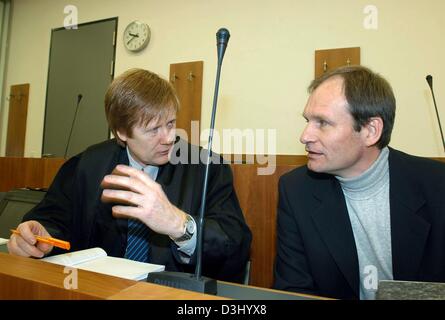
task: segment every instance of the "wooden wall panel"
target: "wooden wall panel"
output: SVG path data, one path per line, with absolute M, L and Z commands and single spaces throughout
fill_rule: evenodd
M 305 165 L 307 161 L 307 157 L 304 155 L 275 155 L 275 164 L 279 166 L 284 165 L 292 165 L 296 167 L 303 165 Z M 257 161 L 257 157 L 255 156 L 243 154 L 222 154 L 223 158 L 229 163 L 236 164 L 241 164 L 260 165 Z M 271 160 L 272 156 L 267 155 L 262 157 L 265 159 L 268 158 L 270 162 Z M 253 162 L 252 160 L 253 157 Z
M 181 136 L 184 139 L 196 145 L 201 144 L 199 139 L 200 133 L 201 110 L 202 96 L 203 64 L 203 61 L 196 61 L 192 62 L 170 64 L 170 81 L 175 88 L 180 102 L 180 108 L 177 115 L 176 124 L 177 128 L 185 130 L 187 137 Z M 197 124 L 196 131 L 194 131 L 192 137 L 192 120 Z
M 277 156 L 277 164 L 275 172 L 271 175 L 261 176 L 257 174 L 257 170 L 260 166 L 256 164 L 232 164 L 234 179 L 234 184 L 240 204 L 248 224 L 252 231 L 253 239 L 251 250 L 251 270 L 250 285 L 262 287 L 271 287 L 273 279 L 273 266 L 276 249 L 276 212 L 278 196 L 277 188 L 279 177 L 289 171 L 306 163 L 306 156 Z M 35 159 L 31 158 L 0 158 L 0 191 L 8 191 L 12 189 L 22 187 L 47 188 L 51 182 L 58 170 L 65 160 L 58 158 Z M 445 163 L 445 158 L 433 158 L 436 159 Z
M 47 161 L 44 161 L 43 165 L 43 169 L 44 173 L 42 183 L 43 188 L 48 188 L 52 182 L 58 171 L 62 165 L 66 160 L 67 159 L 61 158 L 56 158 L 52 159 L 44 159 Z
M 65 159 L 59 158 L 26 158 L 0 157 L 0 192 L 6 192 L 18 188 L 48 188 L 60 167 L 65 161 Z
M 5 152 L 6 156 L 21 157 L 24 155 L 26 129 L 29 93 L 30 84 L 20 84 L 11 86 L 9 105 L 8 125 L 7 134 L 6 150 Z
M 277 166 L 275 173 L 272 175 L 258 175 L 256 170 L 260 167 L 256 165 L 237 165 L 232 165 L 234 176 L 234 185 L 247 223 L 251 229 L 253 238 L 251 250 L 251 255 L 250 284 L 252 285 L 270 288 L 273 280 L 273 267 L 276 249 L 276 213 L 278 194 L 278 180 L 281 175 L 295 168 L 289 165 Z
M 330 71 L 339 67 L 349 65 L 360 65 L 360 47 L 356 47 L 352 48 L 343 48 L 323 50 L 315 50 L 315 78 L 318 78 L 326 72 Z

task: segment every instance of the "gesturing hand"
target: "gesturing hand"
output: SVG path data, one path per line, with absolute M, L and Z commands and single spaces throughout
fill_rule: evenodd
M 178 238 L 182 236 L 184 232 L 183 228 L 186 218 L 186 214 L 171 203 L 163 191 L 161 186 L 142 171 L 123 165 L 118 165 L 113 171 L 111 175 L 105 176 L 101 184 L 104 189 L 102 195 L 102 201 L 106 202 L 119 203 L 119 205 L 113 205 L 112 210 L 113 216 L 138 219 L 154 231 L 158 233 L 165 234 L 173 238 Z

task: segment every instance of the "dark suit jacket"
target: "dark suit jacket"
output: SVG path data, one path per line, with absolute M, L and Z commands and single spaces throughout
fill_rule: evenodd
M 345 299 L 359 299 L 359 279 L 358 260 L 353 233 L 342 189 L 336 178 L 331 175 L 310 172 L 306 166 L 294 170 L 281 177 L 279 187 L 279 199 L 277 223 L 277 251 L 274 287 L 278 289 L 309 293 L 330 297 Z M 389 154 L 391 229 L 393 275 L 395 280 L 412 280 L 445 282 L 445 164 L 413 156 L 391 149 Z
M 111 204 L 106 204 L 100 201 L 102 190 L 100 184 L 104 176 L 110 173 L 117 164 L 129 164 L 127 152 L 112 139 L 89 148 L 84 152 L 70 159 L 62 166 L 42 202 L 25 216 L 23 220 L 38 220 L 47 228 L 52 236 L 71 241 L 73 251 L 94 247 L 101 247 L 111 256 L 124 257 L 127 243 L 127 219 L 115 219 L 111 213 Z M 251 233 L 245 222 L 233 185 L 232 173 L 229 164 L 212 164 L 210 168 L 205 217 L 205 229 L 203 237 L 203 261 L 202 274 L 210 277 L 230 281 L 241 281 L 249 255 L 251 240 Z M 197 216 L 200 208 L 205 167 L 202 163 L 196 164 L 168 164 L 160 167 L 157 179 L 170 201 L 179 208 L 195 217 L 195 221 L 199 223 Z M 196 250 L 188 266 L 180 262 L 177 246 L 167 236 L 151 232 L 150 239 L 150 262 L 165 265 L 168 271 L 194 272 Z M 175 146 L 175 154 L 182 157 L 175 158 L 190 161 L 194 152 L 199 152 L 198 148 L 179 140 Z M 52 254 L 61 253 L 56 247 Z

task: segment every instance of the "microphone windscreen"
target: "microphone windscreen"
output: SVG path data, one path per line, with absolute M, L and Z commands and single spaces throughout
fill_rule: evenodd
M 426 78 L 426 80 L 431 88 L 433 87 L 433 79 L 431 75 L 427 75 Z
M 217 42 L 217 44 L 223 44 L 227 45 L 228 41 L 230 37 L 230 32 L 225 28 L 220 28 L 216 34 Z
M 217 43 L 217 47 L 218 63 L 221 64 L 223 59 L 230 35 L 229 31 L 225 28 L 220 28 L 216 34 Z

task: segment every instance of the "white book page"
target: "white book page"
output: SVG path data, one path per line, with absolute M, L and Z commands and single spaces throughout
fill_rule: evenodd
M 141 280 L 145 279 L 150 272 L 164 271 L 165 266 L 161 265 L 145 263 L 121 258 L 107 256 L 89 261 L 76 266 L 79 269 L 91 271 L 105 274 L 128 279 L 133 280 Z
M 6 243 L 10 240 L 8 239 L 0 238 L 0 245 L 8 244 Z
M 62 265 L 67 266 L 76 266 L 83 263 L 99 258 L 107 256 L 106 252 L 101 248 L 98 247 L 94 248 L 67 253 L 54 256 L 47 257 L 40 260 L 48 262 Z

